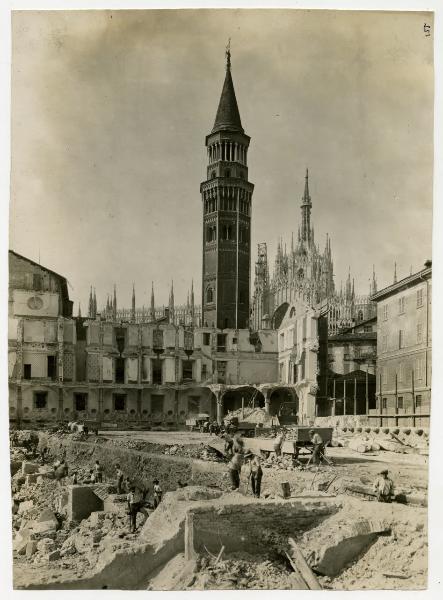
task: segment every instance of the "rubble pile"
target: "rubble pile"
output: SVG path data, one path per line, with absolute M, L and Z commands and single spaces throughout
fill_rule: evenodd
M 209 589 L 281 589 L 288 590 L 294 588 L 294 581 L 289 567 L 278 557 L 266 554 L 257 556 L 242 552 L 230 554 L 228 559 L 220 560 L 216 563 L 214 558 L 201 557 L 198 563 L 198 573 L 187 589 L 194 589 L 198 590 Z
M 175 456 L 179 456 L 194 459 L 198 459 L 217 462 L 222 462 L 223 460 L 215 450 L 209 446 L 203 443 L 197 444 L 155 444 L 149 443 L 139 440 L 112 440 L 110 443 L 117 446 L 142 452 L 154 453 Z
M 241 421 L 258 424 L 263 424 L 268 421 L 270 421 L 270 417 L 263 408 L 257 408 L 250 408 L 238 409 L 229 413 L 229 416 L 238 418 L 240 422 Z
M 385 428 L 355 427 L 344 427 L 340 429 L 334 429 L 331 446 L 336 447 L 347 447 L 360 453 L 384 451 L 388 451 L 405 454 L 410 453 L 416 453 L 427 454 L 429 446 L 429 436 L 428 431 L 420 428 Z

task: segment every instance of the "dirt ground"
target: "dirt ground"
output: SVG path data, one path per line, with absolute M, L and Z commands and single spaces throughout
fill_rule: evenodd
M 380 536 L 368 550 L 335 578 L 320 577 L 321 585 L 327 589 L 346 590 L 355 589 L 422 589 L 426 586 L 427 566 L 427 509 L 396 504 L 382 505 L 346 496 L 349 510 L 358 518 L 359 506 L 374 504 L 374 516 L 385 512 L 395 526 L 390 536 Z M 348 483 L 370 485 L 382 468 L 387 468 L 398 492 L 426 495 L 428 479 L 428 457 L 420 454 L 401 454 L 383 451 L 361 454 L 348 448 L 328 448 L 327 455 L 334 464 L 300 470 L 294 467 L 279 468 L 277 464 L 263 464 L 262 498 L 274 498 L 280 495 L 282 482 L 289 482 L 292 496 L 321 494 L 327 485 L 329 492 L 341 494 Z M 215 565 L 209 557 L 202 557 L 195 572 L 183 571 L 183 556 L 179 555 L 161 569 L 150 581 L 149 589 L 290 589 L 294 587 L 290 566 L 281 561 L 281 557 L 267 555 L 265 549 L 261 556 L 227 555 Z M 43 583 L 48 586 L 69 576 L 80 576 L 94 565 L 102 550 L 110 544 L 120 548 L 138 544 L 137 535 L 127 534 L 127 517 L 122 514 L 110 521 L 105 520 L 101 526 L 101 542 L 94 541 L 95 528 L 82 521 L 80 534 L 94 540 L 86 550 L 80 549 L 72 557 L 68 552 L 53 563 L 40 560 L 38 553 L 30 559 L 23 555 L 14 555 L 14 583 L 17 588 L 30 581 Z M 171 447 L 177 447 L 177 454 L 193 458 L 193 449 L 200 451 L 211 440 L 211 436 L 197 432 L 164 432 L 141 431 L 111 432 L 100 433 L 100 444 L 126 447 L 135 443 L 139 452 L 169 453 Z M 208 462 L 208 468 L 219 474 L 220 487 L 227 491 L 230 485 L 224 464 Z M 66 524 L 55 536 L 56 547 L 62 547 L 66 538 L 76 532 Z M 247 477 L 243 472 L 241 482 L 240 493 L 251 495 Z

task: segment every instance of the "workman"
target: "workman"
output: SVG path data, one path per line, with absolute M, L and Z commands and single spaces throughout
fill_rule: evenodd
M 241 437 L 240 433 L 236 433 L 233 437 L 233 444 L 232 449 L 234 453 L 243 453 L 244 443 L 242 438 Z
M 390 503 L 394 494 L 394 485 L 392 479 L 388 475 L 388 470 L 382 470 L 379 474 L 374 484 L 374 489 L 378 502 Z
M 231 455 L 233 454 L 233 447 L 234 441 L 232 437 L 227 433 L 224 433 L 222 437 L 224 438 L 225 444 L 224 450 L 226 454 L 230 456 Z
M 312 429 L 309 432 L 310 439 L 312 444 L 313 444 L 313 448 L 312 453 L 313 453 L 312 460 L 313 464 L 319 464 L 321 460 L 321 457 L 323 449 L 323 440 L 319 433 Z
M 129 521 L 129 528 L 131 533 L 135 532 L 137 528 L 136 522 L 137 520 L 137 515 L 141 508 L 143 503 L 143 495 L 140 489 L 133 485 L 130 491 L 127 496 L 128 507 Z
M 158 479 L 154 479 L 153 481 L 154 503 L 154 508 L 157 508 L 159 504 L 161 501 L 163 492 Z
M 284 437 L 283 433 L 279 433 L 281 434 L 276 434 L 276 436 L 274 439 L 273 446 L 276 456 L 280 456 L 281 454 L 281 448 L 283 441 Z
M 117 494 L 122 494 L 123 492 L 123 480 L 124 476 L 119 464 L 117 462 L 116 467 L 116 482 Z
M 95 474 L 96 478 L 96 481 L 100 483 L 103 481 L 103 469 L 98 460 L 96 460 L 94 467 Z
M 261 461 L 260 457 L 250 454 L 246 456 L 249 457 L 249 464 L 248 462 L 249 470 L 249 476 L 251 483 L 252 492 L 255 498 L 259 498 L 261 489 L 261 482 L 263 474 L 261 466 Z
M 240 453 L 234 453 L 231 460 L 228 464 L 228 469 L 231 482 L 231 489 L 234 491 L 239 489 L 240 483 L 240 477 L 241 469 L 243 462 L 243 455 Z
M 62 481 L 68 474 L 68 468 L 66 463 L 65 460 L 62 460 L 55 470 L 54 476 L 57 482 L 57 485 L 60 486 L 62 485 Z

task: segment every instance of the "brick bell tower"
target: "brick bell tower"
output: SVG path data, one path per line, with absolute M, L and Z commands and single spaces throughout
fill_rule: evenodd
M 226 75 L 213 128 L 210 134 L 205 137 L 208 156 L 207 179 L 200 186 L 203 210 L 203 263 L 202 286 L 202 324 L 222 329 L 229 328 L 241 329 L 249 327 L 250 281 L 250 229 L 252 196 L 254 185 L 248 181 L 247 155 L 250 139 L 243 131 L 231 73 L 231 55 L 229 45 L 226 52 Z

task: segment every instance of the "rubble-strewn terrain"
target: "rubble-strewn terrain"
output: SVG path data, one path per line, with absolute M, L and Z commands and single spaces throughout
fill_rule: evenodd
M 398 438 L 416 441 L 413 454 L 379 450 L 363 453 L 352 450 L 353 443 L 327 450 L 334 464 L 306 468 L 306 460 L 296 467 L 290 456 L 277 457 L 273 452 L 263 458 L 262 500 L 252 500 L 245 470 L 242 474 L 240 493 L 229 493 L 229 481 L 224 457 L 213 446 L 210 435 L 181 432 L 167 435 L 163 432 L 112 433 L 86 438 L 70 434 L 16 432 L 11 441 L 13 546 L 15 587 L 41 586 L 48 589 L 98 573 L 118 553 L 139 551 L 147 541 L 161 545 L 168 536 L 167 527 L 170 511 L 185 515 L 165 499 L 162 514 L 151 521 L 156 533 L 148 533 L 153 508 L 152 479 L 157 475 L 165 492 L 187 485 L 212 486 L 214 499 L 206 502 L 236 502 L 245 495 L 252 503 L 281 502 L 281 483 L 289 482 L 292 496 L 325 498 L 337 493 L 347 507 L 342 510 L 349 522 L 376 517 L 387 521 L 389 531 L 369 533 L 367 546 L 355 554 L 342 570 L 331 577 L 318 572 L 318 580 L 325 589 L 420 589 L 426 586 L 427 560 L 426 501 L 427 477 L 426 456 L 421 455 L 423 434 L 399 432 Z M 255 551 L 224 551 L 219 557 L 212 551 L 201 551 L 192 567 L 180 548 L 158 568 L 141 587 L 151 589 L 297 589 L 294 573 L 281 547 L 286 538 L 276 544 L 267 524 Z M 67 506 L 72 473 L 76 472 L 79 482 L 83 481 L 97 458 L 103 464 L 105 481 L 96 492 L 106 498 L 107 509 L 96 510 L 80 521 L 70 520 Z M 129 533 L 125 496 L 115 496 L 115 462 L 120 463 L 126 477 L 149 488 L 145 514 L 138 513 L 137 532 Z M 315 571 L 313 557 L 320 540 L 330 538 L 332 543 L 342 535 L 346 545 L 352 536 L 340 523 L 340 514 L 316 525 L 310 525 L 304 534 L 294 530 L 294 535 Z M 388 468 L 397 490 L 406 496 L 421 500 L 417 505 L 375 504 L 365 493 L 382 467 Z M 61 483 L 54 479 L 54 461 L 66 456 L 69 474 Z M 361 432 L 336 432 L 334 439 L 356 440 Z M 39 465 L 38 449 L 47 448 L 47 461 Z M 364 492 L 350 495 L 353 490 L 362 488 Z M 204 493 L 191 498 L 211 497 Z M 338 534 L 334 534 L 335 521 Z

